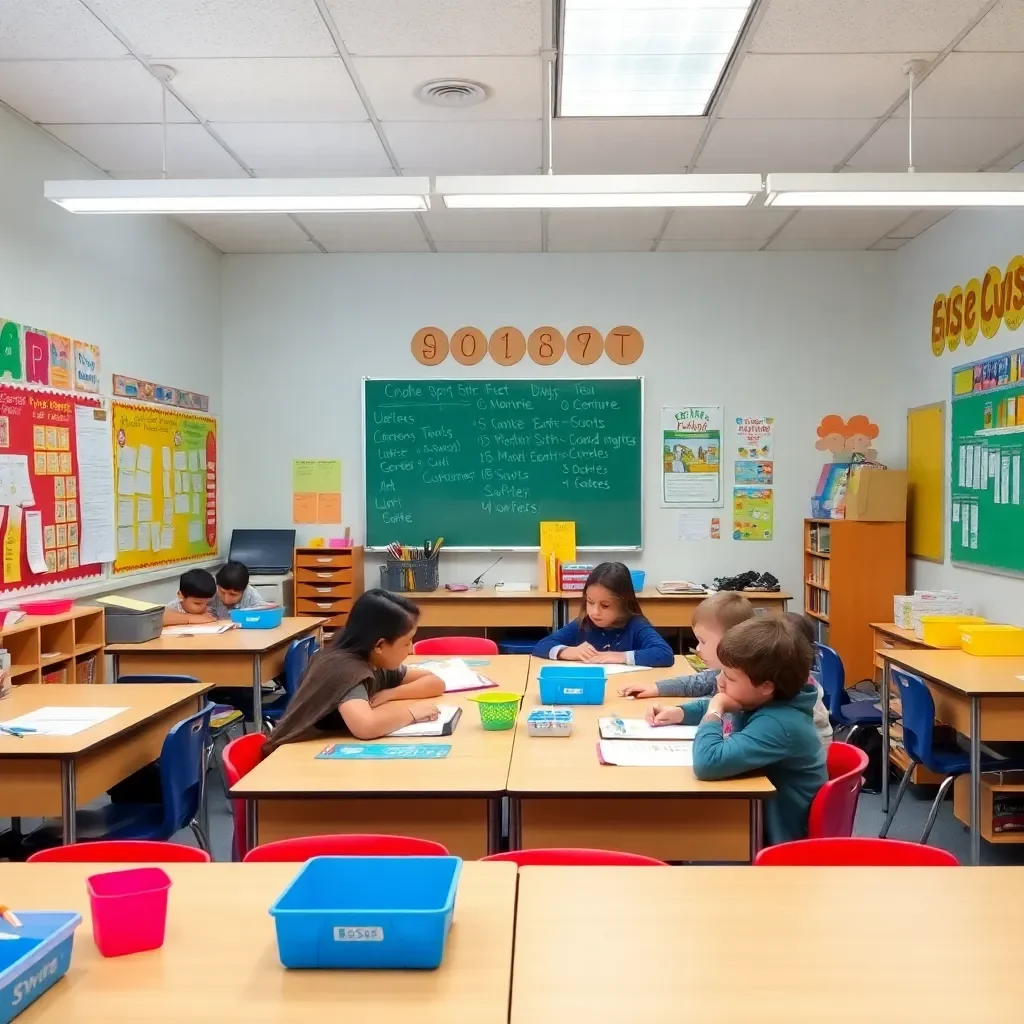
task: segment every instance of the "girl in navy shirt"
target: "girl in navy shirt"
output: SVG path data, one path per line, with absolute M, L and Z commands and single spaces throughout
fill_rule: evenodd
M 597 566 L 587 579 L 578 618 L 551 634 L 536 645 L 532 654 L 539 657 L 596 664 L 624 664 L 651 667 L 666 667 L 674 664 L 674 655 L 668 644 L 642 615 L 627 567 L 619 562 L 605 562 Z

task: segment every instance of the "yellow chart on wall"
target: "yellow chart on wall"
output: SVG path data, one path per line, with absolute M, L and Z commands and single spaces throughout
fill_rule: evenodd
M 117 553 L 113 566 L 115 574 L 150 569 L 214 556 L 217 551 L 217 420 L 181 409 L 115 401 L 111 403 L 112 415 L 113 459 L 116 482 Z
M 945 401 L 908 410 L 907 424 L 908 518 L 908 556 L 939 562 L 944 561 L 944 527 L 946 504 L 944 495 L 945 453 Z

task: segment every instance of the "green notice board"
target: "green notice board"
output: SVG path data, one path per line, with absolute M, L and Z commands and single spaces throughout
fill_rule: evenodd
M 1024 573 L 1024 505 L 1022 501 L 1022 454 L 1024 450 L 1024 350 L 995 356 L 953 369 L 951 456 L 951 558 L 954 562 L 1005 572 Z
M 393 541 L 419 546 L 428 538 L 444 537 L 446 547 L 508 548 L 538 546 L 540 521 L 573 520 L 578 546 L 636 548 L 642 545 L 642 379 L 502 379 L 364 380 L 364 450 L 367 547 L 382 547 Z

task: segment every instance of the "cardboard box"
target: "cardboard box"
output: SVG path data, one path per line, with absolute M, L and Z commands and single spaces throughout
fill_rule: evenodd
M 845 519 L 853 521 L 878 521 L 893 522 L 906 520 L 907 492 L 907 473 L 900 470 L 885 470 L 873 467 L 851 467 L 845 499 Z

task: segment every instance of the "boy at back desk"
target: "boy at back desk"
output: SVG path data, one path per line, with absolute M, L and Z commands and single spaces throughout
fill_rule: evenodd
M 231 611 L 257 609 L 275 607 L 271 603 L 264 600 L 256 589 L 249 585 L 249 571 L 246 565 L 237 561 L 228 561 L 218 571 L 215 578 L 216 592 L 210 604 L 210 611 L 218 619 L 229 619 Z
M 217 593 L 217 586 L 213 576 L 206 570 L 197 568 L 188 570 L 180 577 L 177 597 L 166 605 L 163 614 L 163 625 L 168 626 L 216 622 L 217 617 L 212 611 L 210 605 Z

